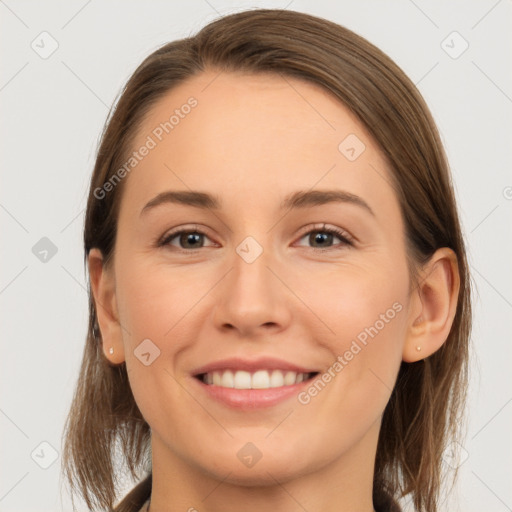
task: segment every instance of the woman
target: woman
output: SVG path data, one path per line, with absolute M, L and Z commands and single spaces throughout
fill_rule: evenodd
M 471 314 L 469 272 L 447 161 L 432 115 L 415 86 L 387 56 L 360 36 L 327 20 L 292 11 L 259 9 L 226 16 L 209 24 L 195 36 L 167 44 L 148 57 L 130 78 L 105 128 L 90 186 L 84 236 L 86 260 L 90 276 L 89 330 L 78 384 L 68 419 L 63 462 L 69 480 L 91 509 L 112 510 L 117 499 L 116 447 L 139 484 L 115 507 L 115 511 L 222 510 L 397 511 L 399 497 L 410 495 L 418 512 L 436 512 L 440 492 L 443 449 L 458 436 L 465 398 Z

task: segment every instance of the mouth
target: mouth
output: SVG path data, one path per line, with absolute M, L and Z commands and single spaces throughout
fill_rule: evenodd
M 207 386 L 215 386 L 223 388 L 242 390 L 262 390 L 293 386 L 311 380 L 319 374 L 319 372 L 299 372 L 287 370 L 273 369 L 260 369 L 252 371 L 229 369 L 200 373 L 194 377 Z
M 197 368 L 191 373 L 192 381 L 197 383 L 197 390 L 207 398 L 232 410 L 243 410 L 247 411 L 275 406 L 297 397 L 301 390 L 308 385 L 320 372 L 315 368 L 308 367 L 293 363 L 284 359 L 279 359 L 272 356 L 261 356 L 256 359 L 233 357 L 212 362 Z

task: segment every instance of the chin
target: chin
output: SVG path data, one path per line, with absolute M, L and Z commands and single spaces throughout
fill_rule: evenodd
M 205 472 L 209 477 L 227 484 L 245 487 L 258 487 L 275 486 L 278 481 L 281 484 L 300 477 L 305 473 L 304 468 L 296 468 L 296 459 L 291 460 L 267 461 L 261 459 L 252 467 L 246 467 L 236 459 L 235 463 L 231 458 L 212 468 L 202 466 L 201 470 Z

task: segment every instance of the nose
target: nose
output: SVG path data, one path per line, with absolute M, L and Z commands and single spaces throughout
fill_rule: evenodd
M 256 338 L 260 335 L 266 336 L 270 332 L 276 333 L 286 329 L 291 319 L 292 295 L 285 285 L 280 267 L 272 257 L 270 251 L 264 250 L 254 260 L 250 252 L 254 250 L 254 246 L 249 243 L 248 247 L 241 244 L 231 260 L 232 266 L 216 290 L 214 322 L 218 329 L 237 331 L 240 337 L 249 338 Z

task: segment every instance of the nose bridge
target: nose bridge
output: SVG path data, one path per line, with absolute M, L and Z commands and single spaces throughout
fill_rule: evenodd
M 269 241 L 270 237 L 266 237 L 264 241 L 260 235 L 261 244 L 254 236 L 247 236 L 236 247 L 232 262 L 233 262 L 232 281 L 231 285 L 234 293 L 245 307 L 249 309 L 256 309 L 261 307 L 261 302 L 268 304 L 272 301 L 272 297 L 275 291 L 271 278 L 273 277 L 268 267 L 272 265 L 273 256 Z
M 216 320 L 223 325 L 229 324 L 234 327 L 244 331 L 255 329 L 263 325 L 274 324 L 282 325 L 287 322 L 286 289 L 274 274 L 276 265 L 270 242 L 271 236 L 261 235 L 258 240 L 255 236 L 247 236 L 236 246 L 230 262 L 231 271 L 226 275 L 226 280 L 221 292 L 221 297 L 217 304 Z

